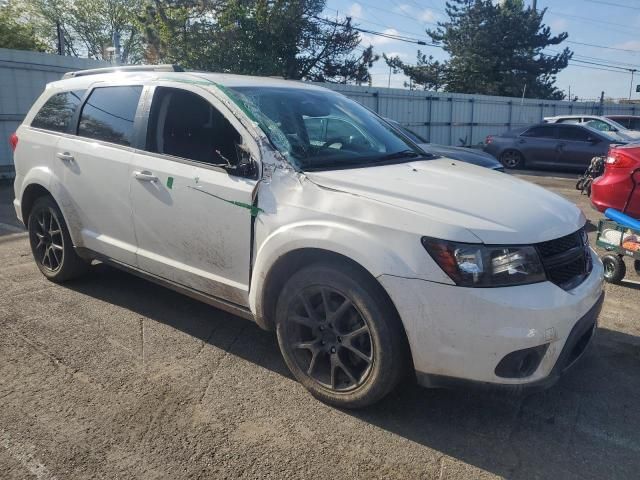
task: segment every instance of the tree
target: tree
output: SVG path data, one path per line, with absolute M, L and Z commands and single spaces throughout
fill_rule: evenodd
M 20 5 L 15 1 L 4 3 L 0 2 L 0 48 L 41 51 L 42 52 L 47 51 L 47 47 L 46 42 L 40 40 L 33 25 L 27 22 L 21 15 L 21 10 Z
M 190 68 L 227 72 L 344 83 L 350 82 L 363 83 L 370 80 L 369 69 L 378 58 L 370 46 L 358 54 L 353 53 L 360 43 L 360 36 L 351 23 L 351 19 L 326 19 L 321 17 L 326 0 L 211 0 L 207 1 L 177 0 L 170 3 L 156 0 L 147 5 L 142 22 L 146 44 L 145 57 L 150 63 L 179 63 Z
M 424 90 L 430 90 L 437 91 L 442 90 L 446 83 L 446 66 L 441 62 L 434 60 L 433 56 L 428 56 L 419 50 L 417 51 L 417 61 L 415 65 L 406 64 L 397 56 L 393 57 L 389 57 L 383 54 L 384 59 L 388 66 L 393 69 L 394 73 L 402 72 L 410 79 L 410 83 L 405 82 L 405 86 L 412 88 L 421 88 Z
M 134 0 L 27 0 L 30 5 L 32 20 L 38 24 L 42 36 L 48 39 L 49 44 L 53 47 L 57 45 L 57 31 L 59 26 L 64 38 L 64 54 L 87 57 L 102 60 L 111 60 L 113 53 L 109 50 L 117 37 L 122 48 L 119 60 L 123 63 L 136 63 L 142 59 L 142 38 L 138 20 L 142 12 L 141 2 Z
M 528 98 L 563 99 L 565 94 L 555 87 L 556 74 L 566 67 L 573 54 L 568 48 L 554 55 L 543 54 L 543 49 L 563 42 L 569 35 L 565 32 L 552 37 L 549 27 L 542 24 L 546 9 L 537 11 L 525 6 L 522 0 L 503 0 L 499 3 L 491 0 L 448 0 L 446 6 L 448 21 L 438 23 L 438 29 L 426 31 L 435 43 L 439 43 L 451 56 L 445 64 L 448 90 L 463 93 L 477 93 L 490 95 L 521 96 L 524 90 Z

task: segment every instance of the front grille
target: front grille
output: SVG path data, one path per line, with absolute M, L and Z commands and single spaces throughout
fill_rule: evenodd
M 536 247 L 542 261 L 548 280 L 566 290 L 570 290 L 576 287 L 584 281 L 591 271 L 592 263 L 590 251 L 587 238 L 583 228 L 571 234 L 554 240 L 538 243 Z

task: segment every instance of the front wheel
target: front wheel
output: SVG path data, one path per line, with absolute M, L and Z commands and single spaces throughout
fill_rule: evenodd
M 59 208 L 53 199 L 48 196 L 37 198 L 29 215 L 27 224 L 32 253 L 38 267 L 45 277 L 54 282 L 62 282 L 79 276 L 87 270 L 88 264 L 78 256 L 74 249 L 65 221 Z
M 602 257 L 602 260 L 604 268 L 604 277 L 607 282 L 612 283 L 618 283 L 625 277 L 626 273 L 626 267 L 623 259 L 621 256 L 614 254 L 607 254 Z
M 280 295 L 276 308 L 278 341 L 286 364 L 299 382 L 321 401 L 340 407 L 360 408 L 377 402 L 394 388 L 407 370 L 407 351 L 404 333 L 398 316 L 383 290 L 376 282 L 356 267 L 339 263 L 314 264 L 295 273 L 285 285 Z

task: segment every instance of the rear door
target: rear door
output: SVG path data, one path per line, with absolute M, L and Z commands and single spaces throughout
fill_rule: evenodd
M 569 125 L 561 125 L 558 129 L 560 152 L 557 162 L 559 165 L 570 168 L 582 169 L 586 169 L 594 156 L 606 155 L 608 148 L 608 143 L 597 134 L 579 126 Z
M 144 108 L 149 112 L 143 151 L 139 151 L 134 155 L 131 189 L 135 227 L 138 244 L 137 261 L 140 269 L 178 284 L 243 306 L 247 306 L 251 253 L 252 209 L 253 195 L 257 182 L 256 178 L 239 174 L 235 168 L 252 139 L 226 107 L 206 90 L 189 85 L 179 88 L 168 86 L 149 87 L 148 98 L 151 103 Z
M 554 165 L 557 159 L 558 153 L 558 140 L 556 134 L 557 126 L 554 124 L 546 124 L 531 127 L 522 133 L 518 138 L 516 142 L 516 147 L 524 154 L 527 165 Z
M 108 257 L 130 265 L 135 264 L 135 252 L 136 244 L 131 213 L 131 206 L 129 193 L 132 152 L 131 146 L 136 126 L 136 115 L 143 87 L 139 85 L 99 86 L 90 90 L 80 111 L 73 135 L 64 136 L 58 141 L 56 154 L 61 174 L 60 196 L 64 201 L 68 224 L 80 237 L 80 245 Z

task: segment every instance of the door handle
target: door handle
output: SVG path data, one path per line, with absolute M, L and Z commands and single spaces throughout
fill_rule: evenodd
M 135 171 L 133 172 L 133 176 L 137 179 L 141 181 L 155 182 L 158 181 L 158 177 L 153 174 L 152 172 L 148 171 L 144 170 L 146 171 Z
M 74 156 L 72 155 L 68 152 L 58 152 L 56 155 L 57 158 L 65 162 L 70 162 L 74 161 Z

